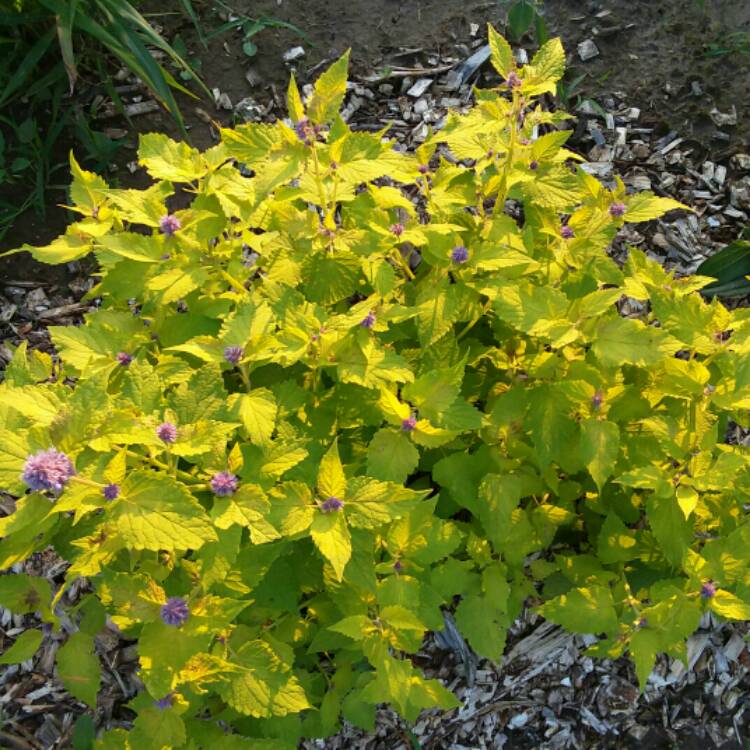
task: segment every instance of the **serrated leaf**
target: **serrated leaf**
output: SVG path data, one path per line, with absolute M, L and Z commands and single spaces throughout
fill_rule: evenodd
M 314 85 L 314 89 L 308 105 L 308 115 L 311 122 L 320 125 L 329 123 L 341 107 L 346 91 L 346 87 L 349 59 L 349 50 L 334 63 L 319 77 Z
M 165 135 L 158 133 L 140 134 L 138 153 L 139 163 L 145 166 L 150 175 L 157 179 L 169 180 L 175 182 L 191 182 L 204 176 L 208 170 L 208 165 L 200 153 L 183 142 L 175 142 Z
M 206 541 L 216 541 L 216 535 L 204 510 L 185 488 L 169 477 L 135 472 L 128 476 L 121 488 L 121 496 L 109 511 L 109 515 L 126 545 L 133 549 L 160 550 L 199 549 Z
M 43 637 L 41 631 L 33 629 L 22 632 L 10 648 L 0 655 L 0 664 L 10 665 L 11 664 L 18 664 L 32 658 L 38 649 Z
M 230 676 L 218 689 L 221 696 L 230 706 L 242 714 L 262 718 L 298 713 L 308 708 L 309 704 L 304 690 L 289 668 L 267 644 L 261 641 L 254 641 L 246 646 L 239 655 L 238 672 Z
M 601 492 L 608 478 L 612 476 L 619 451 L 620 435 L 619 428 L 615 423 L 604 420 L 590 419 L 581 424 L 581 448 L 582 458 L 598 487 Z
M 680 209 L 690 211 L 689 207 L 673 199 L 654 195 L 651 191 L 644 191 L 635 194 L 627 198 L 625 202 L 626 206 L 626 210 L 623 219 L 629 222 L 639 222 L 648 221 L 659 217 L 670 210 Z
M 576 588 L 544 604 L 540 609 L 541 614 L 548 619 L 575 633 L 611 633 L 616 630 L 618 622 L 617 615 L 615 611 L 612 593 L 608 587 L 595 585 L 587 587 Z
M 419 463 L 419 451 L 404 433 L 389 429 L 381 429 L 375 434 L 368 447 L 367 458 L 367 473 L 374 478 L 403 484 Z
M 91 707 L 95 707 L 101 676 L 101 668 L 94 650 L 94 638 L 80 631 L 70 636 L 68 640 L 57 652 L 56 661 L 58 674 L 68 692 Z
M 252 442 L 259 445 L 264 445 L 269 442 L 275 428 L 277 411 L 276 401 L 272 392 L 265 388 L 256 388 L 248 393 L 231 395 L 229 402 L 230 412 L 233 417 L 241 420 Z
M 750 620 L 750 603 L 744 601 L 730 592 L 724 589 L 718 589 L 715 594 L 708 602 L 710 609 L 721 616 L 731 620 L 745 621 Z
M 280 534 L 267 520 L 270 508 L 266 495 L 259 486 L 243 484 L 236 493 L 228 497 L 220 497 L 216 499 L 212 511 L 212 516 L 217 529 L 228 529 L 231 525 L 236 524 L 249 529 L 250 534 L 253 544 L 259 544 L 266 543 L 278 538 Z
M 322 459 L 319 468 L 317 476 L 317 487 L 318 491 L 323 498 L 334 497 L 340 499 L 345 498 L 347 487 L 347 482 L 340 459 L 338 451 L 338 443 L 335 439 Z
M 330 562 L 339 581 L 343 580 L 344 570 L 352 555 L 351 535 L 345 520 L 344 513 L 339 510 L 330 512 L 317 511 L 313 517 L 310 532 L 314 543 L 324 558 Z
M 509 74 L 515 67 L 512 51 L 510 46 L 503 36 L 496 31 L 489 22 L 487 25 L 492 64 L 495 69 L 503 78 L 507 78 Z

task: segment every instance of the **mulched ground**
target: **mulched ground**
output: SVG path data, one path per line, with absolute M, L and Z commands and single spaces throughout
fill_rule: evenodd
M 346 725 L 336 737 L 303 743 L 306 748 L 406 749 L 413 747 L 411 735 L 426 749 L 503 748 L 745 748 L 750 717 L 750 655 L 746 645 L 747 624 L 721 624 L 708 614 L 688 643 L 688 665 L 662 657 L 641 696 L 629 661 L 594 661 L 583 653 L 594 637 L 569 635 L 527 611 L 512 628 L 506 657 L 500 665 L 478 661 L 452 629 L 427 638 L 415 661 L 431 676 L 439 678 L 462 699 L 462 707 L 449 713 L 426 712 L 409 728 L 389 708 L 379 711 L 376 731 L 369 735 Z M 619 173 L 629 187 L 675 197 L 693 207 L 696 214 L 625 228 L 610 250 L 615 258 L 623 258 L 629 245 L 637 246 L 679 273 L 692 273 L 701 260 L 738 236 L 750 213 L 750 156 L 741 153 L 715 164 L 700 141 L 667 128 L 624 96 L 611 94 L 596 103 L 581 103 L 572 147 L 588 158 L 586 168 L 606 183 Z M 481 30 L 451 47 L 394 52 L 387 78 L 376 80 L 366 71 L 353 81 L 343 110 L 353 127 L 371 131 L 393 121 L 391 133 L 406 149 L 420 144 L 430 126 L 439 128 L 448 107 L 470 107 L 471 85 L 488 86 L 495 81 L 484 65 L 457 87 L 456 66 L 483 45 Z M 67 621 L 61 634 L 46 633 L 38 655 L 22 665 L 0 668 L 0 746 L 21 750 L 55 750 L 71 746 L 72 725 L 86 707 L 68 695 L 54 676 L 54 654 L 75 626 Z M 86 262 L 69 264 L 68 275 L 41 284 L 7 277 L 0 285 L 0 367 L 10 359 L 10 346 L 27 339 L 30 345 L 50 351 L 47 325 L 75 324 L 93 303 L 80 300 L 91 285 Z M 114 628 L 105 628 L 96 641 L 103 665 L 103 686 L 94 718 L 97 726 L 126 726 L 131 716 L 123 706 L 138 690 L 136 646 L 120 640 Z M 283 103 L 272 88 L 237 110 L 252 120 L 283 117 Z M 0 607 L 0 651 L 5 650 L 22 631 L 41 625 L 33 616 L 18 617 Z M 60 584 L 66 564 L 50 552 L 37 555 L 18 568 Z M 66 604 L 74 604 L 87 585 L 83 580 L 66 595 Z M 13 499 L 0 493 L 0 514 L 13 512 Z M 732 112 L 717 112 L 717 127 L 728 126 Z

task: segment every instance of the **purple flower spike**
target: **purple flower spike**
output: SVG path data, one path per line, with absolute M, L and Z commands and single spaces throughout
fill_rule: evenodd
M 321 510 L 326 513 L 339 511 L 343 506 L 344 502 L 338 498 L 333 496 L 329 496 L 321 505 Z
M 244 351 L 242 347 L 238 346 L 227 346 L 224 350 L 224 357 L 226 361 L 232 364 L 237 365 L 242 358 Z
M 120 493 L 120 486 L 115 483 L 110 483 L 103 488 L 103 493 L 104 497 L 108 500 L 114 500 L 118 498 Z
M 392 224 L 390 227 L 390 231 L 399 238 L 404 232 L 404 226 L 401 222 Z
M 174 696 L 171 692 L 162 698 L 153 702 L 153 705 L 157 708 L 161 710 L 165 710 L 172 707 L 174 704 Z
M 702 585 L 701 589 L 700 594 L 703 599 L 710 599 L 714 597 L 717 592 L 718 588 L 713 580 L 710 579 Z
M 463 246 L 457 246 L 452 249 L 451 255 L 451 260 L 456 264 L 461 264 L 465 263 L 468 259 L 469 255 L 467 248 Z
M 372 329 L 374 327 L 376 320 L 376 316 L 374 312 L 370 311 L 365 318 L 361 321 L 360 325 L 364 328 L 368 329 Z
M 294 129 L 296 134 L 300 141 L 301 141 L 307 145 L 311 144 L 310 138 L 311 132 L 310 124 L 308 120 L 304 118 L 297 123 Z
M 160 612 L 161 618 L 165 624 L 178 627 L 186 622 L 190 613 L 187 602 L 182 597 L 170 597 L 162 607 Z
M 604 399 L 604 396 L 601 390 L 597 390 L 591 400 L 591 404 L 593 409 L 598 411 L 601 407 Z
M 175 442 L 177 438 L 177 428 L 173 423 L 165 422 L 157 427 L 156 431 L 157 435 L 164 443 L 171 444 Z
M 506 80 L 506 85 L 512 89 L 517 87 L 521 85 L 522 81 L 521 80 L 515 71 L 511 71 Z
M 120 365 L 125 366 L 129 365 L 132 361 L 132 356 L 126 353 L 121 351 L 116 355 L 116 359 Z
M 567 225 L 563 225 L 560 231 L 560 236 L 564 239 L 571 239 L 575 237 L 575 232 L 571 227 Z
M 160 231 L 164 234 L 169 237 L 173 236 L 175 233 L 181 229 L 181 222 L 174 214 L 168 214 L 160 218 L 159 223 Z
M 611 205 L 609 209 L 610 215 L 615 218 L 621 218 L 625 213 L 627 208 L 625 204 L 620 202 L 616 202 Z
M 228 496 L 233 494 L 237 491 L 239 484 L 238 477 L 229 472 L 223 471 L 215 474 L 210 481 L 211 488 L 214 494 L 220 497 Z
M 411 415 L 402 421 L 402 431 L 409 432 L 413 431 L 416 427 L 417 421 L 415 415 Z
M 29 456 L 26 460 L 21 479 L 33 490 L 48 490 L 61 491 L 68 480 L 76 473 L 72 463 L 66 454 L 55 449 L 51 448 Z

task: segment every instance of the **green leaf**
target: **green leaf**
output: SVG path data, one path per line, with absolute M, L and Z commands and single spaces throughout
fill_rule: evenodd
M 455 615 L 456 623 L 460 631 L 468 640 L 473 650 L 483 657 L 495 661 L 499 661 L 504 651 L 507 634 L 507 628 L 504 617 L 482 596 L 468 596 L 463 598 L 456 609 Z
M 535 9 L 529 0 L 516 0 L 508 14 L 508 29 L 512 38 L 518 41 L 528 31 L 535 17 Z
M 57 671 L 59 676 L 68 692 L 91 707 L 95 707 L 101 676 L 101 667 L 94 650 L 94 640 L 92 636 L 79 631 L 71 636 L 68 640 L 57 652 Z
M 32 658 L 38 649 L 43 637 L 41 631 L 32 629 L 21 633 L 11 647 L 6 650 L 0 657 L 0 664 L 18 664 Z
M 634 661 L 641 692 L 645 690 L 646 684 L 649 676 L 654 668 L 656 657 L 660 650 L 659 643 L 659 636 L 656 631 L 647 627 L 639 629 L 632 634 L 629 645 L 630 654 Z
M 655 495 L 650 495 L 647 501 L 647 514 L 651 529 L 659 544 L 666 559 L 674 566 L 681 566 L 685 559 L 692 536 L 692 525 L 685 516 L 674 494 L 664 497 Z
M 541 614 L 548 619 L 575 633 L 612 633 L 617 630 L 618 620 L 611 591 L 608 587 L 596 585 L 583 588 L 576 588 L 544 604 L 540 609 Z
M 308 115 L 311 122 L 320 125 L 331 122 L 341 106 L 345 95 L 350 51 L 348 51 L 334 63 L 319 77 L 314 86 L 313 94 L 310 99 L 308 106 Z
M 49 581 L 45 578 L 21 574 L 0 575 L 0 600 L 5 608 L 16 614 L 26 614 L 40 611 L 44 617 L 50 613 L 49 606 L 52 599 L 52 590 Z
M 598 487 L 601 492 L 608 478 L 612 476 L 619 451 L 620 434 L 618 426 L 614 423 L 606 420 L 590 419 L 581 424 L 581 448 L 582 458 Z
M 322 555 L 330 562 L 339 581 L 343 580 L 344 570 L 352 555 L 351 536 L 343 512 L 339 510 L 326 513 L 322 511 L 317 511 L 313 517 L 310 532 L 314 543 Z
M 134 550 L 154 550 L 199 549 L 206 541 L 216 541 L 216 534 L 203 508 L 183 486 L 167 476 L 133 472 L 127 478 L 122 485 L 120 498 L 109 508 L 109 515 L 126 545 Z
M 618 367 L 625 363 L 647 366 L 664 359 L 668 352 L 661 352 L 660 343 L 663 337 L 657 329 L 645 326 L 642 322 L 618 317 L 607 320 L 600 324 L 592 344 L 592 350 L 596 356 L 605 367 Z
M 367 460 L 367 473 L 374 478 L 399 483 L 404 483 L 409 475 L 416 469 L 419 461 L 419 452 L 405 433 L 385 428 L 380 430 L 375 434 L 368 447 Z
M 155 748 L 159 749 L 181 747 L 186 741 L 186 729 L 183 721 L 174 708 L 161 709 L 152 705 L 140 710 L 133 724 L 133 728 L 130 734 L 130 743 L 132 747 Z

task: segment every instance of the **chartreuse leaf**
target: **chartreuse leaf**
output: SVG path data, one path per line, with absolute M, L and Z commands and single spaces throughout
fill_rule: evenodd
M 317 490 L 324 499 L 330 497 L 341 499 L 345 497 L 347 488 L 347 482 L 339 456 L 338 449 L 338 443 L 335 439 L 322 459 L 318 470 L 317 479 Z
M 308 104 L 307 112 L 312 123 L 320 125 L 329 123 L 338 111 L 343 101 L 345 94 L 349 60 L 349 50 L 334 63 L 319 77 L 314 86 L 313 93 Z
M 176 182 L 191 182 L 205 175 L 208 170 L 208 166 L 202 155 L 196 150 L 183 143 L 178 143 L 162 134 L 151 133 L 140 135 L 138 153 L 139 161 L 154 178 Z
M 276 401 L 272 392 L 265 388 L 256 388 L 248 393 L 234 394 L 230 397 L 229 406 L 232 416 L 240 420 L 243 424 L 251 441 L 259 445 L 268 444 L 275 428 L 277 411 Z
M 38 649 L 43 637 L 41 631 L 37 630 L 27 630 L 20 634 L 12 646 L 0 655 L 0 664 L 17 664 L 32 658 Z
M 507 41 L 488 23 L 487 27 L 488 31 L 488 36 L 491 54 L 491 61 L 494 68 L 503 78 L 507 78 L 510 72 L 515 68 L 515 64 L 511 48 Z
M 288 665 L 284 664 L 275 651 L 263 641 L 254 641 L 247 644 L 239 650 L 237 660 L 232 666 L 237 669 L 219 688 L 220 695 L 230 706 L 242 714 L 260 718 L 298 713 L 308 708 L 309 704 L 304 690 Z
M 92 636 L 79 631 L 73 634 L 57 652 L 57 673 L 68 691 L 74 696 L 92 707 L 96 706 L 97 694 L 100 686 L 101 672 L 99 661 L 94 650 L 94 640 Z
M 133 472 L 123 483 L 120 496 L 108 510 L 108 515 L 125 543 L 133 549 L 156 550 L 199 549 L 206 541 L 216 541 L 216 535 L 204 510 L 183 486 L 169 477 Z
M 711 599 L 708 600 L 709 608 L 717 614 L 727 619 L 743 621 L 750 620 L 750 604 L 728 591 L 719 588 Z
M 227 497 L 216 498 L 212 512 L 215 526 L 220 529 L 228 529 L 234 524 L 248 528 L 253 543 L 258 544 L 272 541 L 280 536 L 278 531 L 266 520 L 270 509 L 269 503 L 263 490 L 257 485 L 249 485 L 245 484 L 235 493 Z
M 343 513 L 339 511 L 333 511 L 327 512 L 320 510 L 313 515 L 310 533 L 315 545 L 323 556 L 332 566 L 339 582 L 343 579 L 344 570 L 352 555 L 351 535 Z
M 626 210 L 624 220 L 631 222 L 642 222 L 657 218 L 661 216 L 668 211 L 677 209 L 690 210 L 687 206 L 671 198 L 660 197 L 655 195 L 649 191 L 633 194 L 625 200 Z

